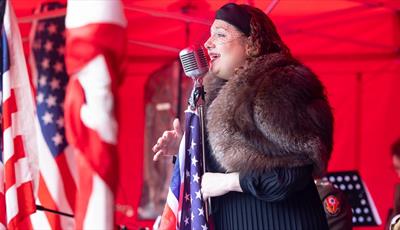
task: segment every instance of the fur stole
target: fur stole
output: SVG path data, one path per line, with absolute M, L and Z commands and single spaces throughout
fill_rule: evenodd
M 332 147 L 333 116 L 322 85 L 315 75 L 307 68 L 294 59 L 278 54 L 272 54 L 259 57 L 248 63 L 242 68 L 228 81 L 209 75 L 205 77 L 204 82 L 206 93 L 206 126 L 212 154 L 221 167 L 227 172 L 235 172 L 262 171 L 278 167 L 293 167 L 314 164 L 314 174 L 319 175 L 324 172 L 331 153 Z

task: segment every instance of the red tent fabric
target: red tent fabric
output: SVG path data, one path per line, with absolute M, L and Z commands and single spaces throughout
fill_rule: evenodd
M 335 143 L 329 171 L 358 169 L 368 186 L 383 221 L 386 217 L 388 208 L 392 205 L 394 185 L 398 180 L 391 166 L 390 145 L 395 139 L 400 137 L 400 95 L 397 90 L 400 84 L 400 2 L 395 0 L 336 0 L 326 1 L 320 0 L 274 1 L 252 0 L 243 1 L 237 0 L 236 3 L 247 3 L 269 11 L 271 4 L 274 6 L 270 14 L 284 40 L 295 55 L 317 73 L 324 83 L 335 115 Z M 136 212 L 140 197 L 143 171 L 144 115 L 144 87 L 149 75 L 167 63 L 176 59 L 179 51 L 191 43 L 204 43 L 209 33 L 209 26 L 212 22 L 214 11 L 229 1 L 225 0 L 193 0 L 131 1 L 125 0 L 125 11 L 128 21 L 129 54 L 126 63 L 126 78 L 121 84 L 118 96 L 123 109 L 118 112 L 121 120 L 120 153 L 120 190 L 118 200 L 117 221 L 130 227 L 149 226 L 152 221 L 138 221 Z M 11 0 L 19 18 L 23 37 L 28 36 L 32 11 L 39 1 Z M 384 229 L 380 227 L 367 229 Z

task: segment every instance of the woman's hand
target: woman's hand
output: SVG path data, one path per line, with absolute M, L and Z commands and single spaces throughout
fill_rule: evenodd
M 239 177 L 239 173 L 235 172 L 237 173 L 230 173 L 226 174 L 222 173 L 205 173 L 202 177 L 201 187 L 201 191 L 203 198 L 203 200 L 207 200 L 210 197 L 220 196 L 232 191 L 242 192 L 242 190 L 240 186 Z
M 157 142 L 153 147 L 152 149 L 155 154 L 153 158 L 154 162 L 158 160 L 159 156 L 171 155 L 175 155 L 179 150 L 179 145 L 183 135 L 183 132 L 180 125 L 179 119 L 175 118 L 173 122 L 173 130 L 165 131 L 164 131 L 163 135 L 159 138 L 158 138 Z

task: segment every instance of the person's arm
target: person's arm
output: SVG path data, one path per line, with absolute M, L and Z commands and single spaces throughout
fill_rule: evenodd
M 251 194 L 259 199 L 271 202 L 283 200 L 292 194 L 305 188 L 311 181 L 312 184 L 312 166 L 302 166 L 304 167 L 284 168 L 279 168 L 268 171 L 261 173 L 254 172 L 243 174 L 245 173 L 240 174 L 239 178 L 240 186 L 243 192 Z
M 245 173 L 239 174 L 238 172 L 232 173 L 205 173 L 202 178 L 201 192 L 204 200 L 210 197 L 220 196 L 232 191 L 249 193 L 262 200 L 269 201 L 277 201 L 285 199 L 286 197 L 295 192 L 304 189 L 308 182 L 312 182 L 312 166 L 303 166 L 305 167 L 285 168 L 280 168 L 260 173 L 253 172 L 244 174 Z

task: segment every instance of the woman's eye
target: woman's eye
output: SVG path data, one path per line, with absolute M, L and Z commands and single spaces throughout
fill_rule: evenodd
M 217 35 L 216 33 L 217 37 L 226 37 L 226 35 L 221 33 L 217 33 Z

